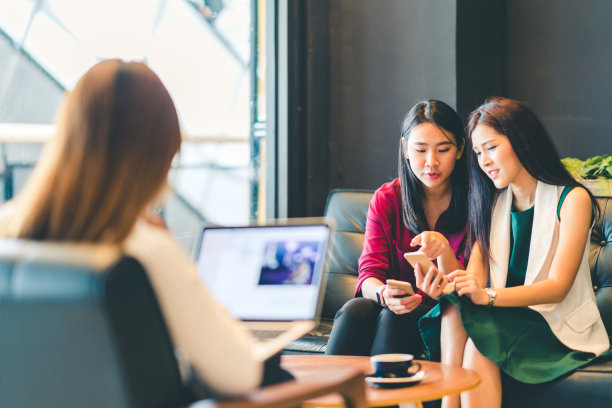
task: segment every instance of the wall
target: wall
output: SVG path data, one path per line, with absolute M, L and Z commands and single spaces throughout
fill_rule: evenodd
M 577 157 L 582 159 L 599 154 L 612 154 L 612 25 L 610 21 L 612 14 L 612 2 L 605 0 L 513 0 L 507 2 L 507 96 L 524 101 L 537 112 L 553 138 L 562 157 L 567 156 Z
M 397 160 L 401 121 L 412 105 L 423 98 L 438 98 L 455 107 L 456 102 L 455 61 L 455 1 L 447 0 L 434 1 L 424 0 L 412 1 L 398 0 L 381 2 L 365 0 L 338 0 L 330 2 L 330 10 L 329 137 L 329 182 L 331 188 L 347 187 L 374 188 L 397 176 Z
M 306 2 L 291 0 L 301 25 L 291 33 L 297 38 L 294 82 L 301 91 L 290 109 L 291 134 L 289 185 L 293 192 L 289 197 L 289 216 L 317 215 L 322 213 L 327 193 L 334 188 L 375 188 L 396 176 L 400 124 L 407 110 L 420 99 L 438 98 L 456 108 L 464 120 L 472 109 L 492 95 L 506 96 L 524 101 L 536 111 L 555 140 L 561 156 L 587 157 L 599 154 L 612 154 L 612 26 L 612 3 L 608 0 L 435 0 L 310 0 Z

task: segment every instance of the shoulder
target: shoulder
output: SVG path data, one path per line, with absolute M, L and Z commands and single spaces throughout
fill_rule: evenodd
M 563 222 L 563 219 L 572 218 L 583 215 L 589 219 L 590 219 L 592 208 L 592 203 L 590 195 L 584 187 L 576 187 L 574 188 L 564 190 L 565 195 L 561 201 L 560 199 L 558 210 L 559 219 Z
M 401 202 L 401 195 L 400 182 L 398 178 L 384 184 L 376 190 L 372 198 L 371 203 L 375 205 L 378 208 L 382 207 L 386 207 L 392 204 L 396 206 L 397 204 Z
M 127 245 L 129 246 L 141 243 L 144 243 L 152 245 L 165 246 L 173 246 L 175 242 L 170 232 L 160 227 L 152 225 L 142 220 L 138 220 L 127 239 Z
M 561 204 L 562 209 L 566 203 L 571 205 L 584 207 L 589 209 L 591 206 L 591 198 L 589 194 L 585 188 L 581 187 L 566 186 L 563 191 L 565 197 Z
M 162 228 L 154 226 L 140 219 L 134 227 L 124 244 L 125 251 L 143 263 L 152 263 L 163 259 L 164 261 L 172 259 L 173 262 L 181 262 L 189 263 L 190 261 L 188 256 L 175 239 L 170 232 Z

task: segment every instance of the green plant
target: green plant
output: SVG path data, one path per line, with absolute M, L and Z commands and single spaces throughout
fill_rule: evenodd
M 583 161 L 579 159 L 568 157 L 561 160 L 566 168 L 574 178 L 579 179 L 593 180 L 602 179 L 612 179 L 612 155 L 603 155 L 601 156 L 595 156 Z

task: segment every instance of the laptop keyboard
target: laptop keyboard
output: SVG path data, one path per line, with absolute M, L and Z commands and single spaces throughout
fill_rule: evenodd
M 256 338 L 260 340 L 273 339 L 277 337 L 285 332 L 284 330 L 251 330 L 252 335 Z

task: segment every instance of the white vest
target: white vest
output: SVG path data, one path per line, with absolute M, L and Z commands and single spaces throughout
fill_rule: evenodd
M 569 348 L 599 354 L 609 349 L 610 342 L 597 307 L 592 286 L 588 261 L 589 238 L 574 282 L 564 301 L 557 303 L 528 306 L 543 316 L 558 339 Z M 524 284 L 528 285 L 547 279 L 552 262 L 558 243 L 560 225 L 557 215 L 557 209 L 560 196 L 564 187 L 550 185 L 537 181 L 533 222 L 526 275 Z M 490 239 L 492 259 L 490 270 L 491 284 L 492 288 L 504 288 L 506 284 L 510 252 L 512 191 L 507 187 L 498 197 L 493 208 Z

